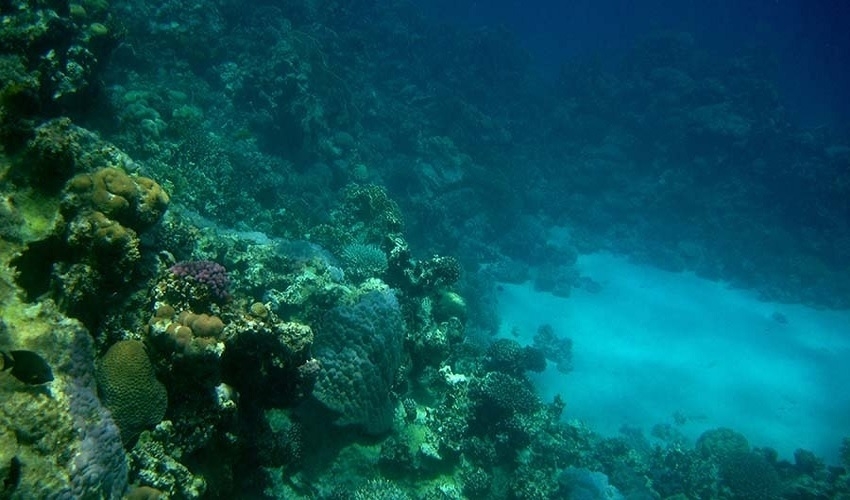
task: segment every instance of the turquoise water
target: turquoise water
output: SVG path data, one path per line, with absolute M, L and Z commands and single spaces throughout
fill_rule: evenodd
M 704 430 L 728 426 L 742 431 L 755 446 L 771 446 L 789 460 L 800 446 L 837 461 L 837 443 L 844 432 L 850 401 L 840 389 L 848 383 L 845 362 L 850 351 L 848 311 L 825 311 L 803 306 L 761 301 L 749 292 L 699 278 L 690 273 L 672 273 L 629 263 L 625 258 L 604 254 L 580 256 L 578 267 L 603 285 L 597 293 L 578 291 L 567 299 L 536 292 L 529 285 L 505 285 L 499 301 L 503 319 L 501 337 L 514 338 L 512 330 L 519 328 L 519 340 L 529 343 L 542 323 L 574 339 L 573 371 L 565 375 L 552 368 L 534 378 L 546 400 L 562 393 L 568 406 L 567 417 L 585 420 L 593 427 L 614 435 L 624 428 L 652 429 L 657 424 L 670 424 L 689 439 L 696 439 Z M 786 322 L 777 321 L 775 314 L 782 314 Z

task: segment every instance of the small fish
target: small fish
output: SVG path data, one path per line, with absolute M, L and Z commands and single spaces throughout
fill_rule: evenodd
M 10 371 L 10 374 L 22 382 L 34 385 L 47 383 L 53 380 L 52 370 L 46 361 L 40 356 L 32 351 L 20 350 L 15 350 L 7 352 L 0 351 L 0 371 Z

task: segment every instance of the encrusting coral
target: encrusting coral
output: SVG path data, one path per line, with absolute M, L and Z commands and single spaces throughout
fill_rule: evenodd
M 337 425 L 356 425 L 371 434 L 380 434 L 390 429 L 393 415 L 393 403 L 390 394 L 403 354 L 404 327 L 398 302 L 392 290 L 370 292 L 364 295 L 354 305 L 342 305 L 330 311 L 316 339 L 314 350 L 323 367 L 319 374 L 312 396 L 326 408 L 338 414 Z

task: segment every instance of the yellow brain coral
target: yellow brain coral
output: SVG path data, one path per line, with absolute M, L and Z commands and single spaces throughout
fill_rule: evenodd
M 123 340 L 110 347 L 98 364 L 97 377 L 101 398 L 106 407 L 110 410 L 115 421 L 120 429 L 125 443 L 133 438 L 143 430 L 160 422 L 164 416 L 167 406 L 167 394 L 164 385 L 156 379 L 153 366 L 142 343 L 135 340 Z
M 219 317 L 206 314 L 195 314 L 190 311 L 184 311 L 178 318 L 178 322 L 182 325 L 190 327 L 192 331 L 196 336 L 205 337 L 218 337 L 222 332 L 224 328 L 224 324 Z
M 107 216 L 136 229 L 144 229 L 157 221 L 167 207 L 169 200 L 167 193 L 153 180 L 145 177 L 131 176 L 118 168 L 106 167 L 91 173 L 78 174 L 68 182 L 64 204 L 66 211 L 92 209 L 102 212 Z

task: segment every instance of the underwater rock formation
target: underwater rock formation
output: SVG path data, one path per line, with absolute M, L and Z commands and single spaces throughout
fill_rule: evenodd
M 94 373 L 94 346 L 91 337 L 78 321 L 64 317 L 50 301 L 28 306 L 7 301 L 3 304 L 4 322 L 0 331 L 0 346 L 7 346 L 12 339 L 16 345 L 38 350 L 54 367 L 55 380 L 37 390 L 23 389 L 24 384 L 8 376 L 0 379 L 3 403 L 0 407 L 0 450 L 2 495 L 14 498 L 119 498 L 126 492 L 128 481 L 128 463 L 117 427 L 97 396 Z
M 23 185 L 20 190 L 38 192 L 39 211 L 34 214 L 22 212 L 22 227 L 41 227 L 37 234 L 26 235 L 27 247 L 12 262 L 19 272 L 17 281 L 25 290 L 30 300 L 48 292 L 63 309 L 89 326 L 94 326 L 102 315 L 105 298 L 117 298 L 129 292 L 141 271 L 140 266 L 143 256 L 139 235 L 157 222 L 168 206 L 169 197 L 156 182 L 148 178 L 126 173 L 134 163 L 122 152 L 90 132 L 72 124 L 66 119 L 55 119 L 38 126 L 21 163 L 12 164 L 11 177 Z M 45 178 L 64 187 L 58 192 L 43 184 Z
M 153 430 L 142 432 L 137 443 L 129 453 L 134 466 L 133 479 L 146 486 L 155 489 L 171 498 L 194 499 L 201 498 L 207 489 L 207 483 L 203 476 L 194 474 L 178 460 L 182 452 L 171 444 L 175 440 L 171 422 L 165 421 Z

